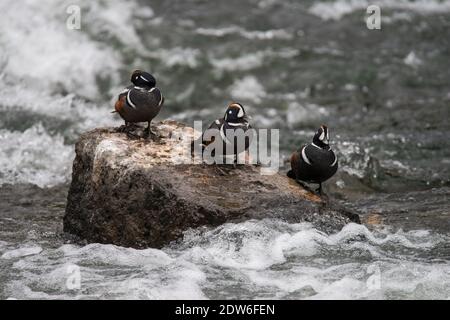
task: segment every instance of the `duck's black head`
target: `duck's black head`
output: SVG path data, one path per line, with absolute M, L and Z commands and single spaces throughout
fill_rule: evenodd
M 156 81 L 154 77 L 149 73 L 144 71 L 138 70 L 136 70 L 132 73 L 131 78 L 131 82 L 136 86 L 144 88 L 150 89 L 156 86 Z
M 314 136 L 313 141 L 314 144 L 322 148 L 328 148 L 329 146 L 329 131 L 327 126 L 325 125 L 321 125 L 317 132 Z
M 226 122 L 233 123 L 237 123 L 246 121 L 247 117 L 245 111 L 243 107 L 240 103 L 232 102 L 228 107 L 225 114 L 224 118 Z

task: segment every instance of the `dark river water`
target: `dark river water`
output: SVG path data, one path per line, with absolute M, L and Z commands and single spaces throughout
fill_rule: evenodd
M 0 299 L 122 298 L 151 299 L 182 298 L 207 299 L 224 298 L 327 299 L 450 299 L 450 1 L 376 1 L 354 0 L 310 1 L 253 0 L 209 1 L 192 0 L 178 1 L 6 1 L 1 2 L 0 39 L 0 254 Z M 309 141 L 320 124 L 329 125 L 332 145 L 339 158 L 340 170 L 324 187 L 326 193 L 361 214 L 363 225 L 349 224 L 336 234 L 326 234 L 305 223 L 292 225 L 278 220 L 247 221 L 211 229 L 187 231 L 182 241 L 160 249 L 139 250 L 99 244 L 72 244 L 62 234 L 62 222 L 76 139 L 84 131 L 101 126 L 118 126 L 122 121 L 110 113 L 116 95 L 129 81 L 130 71 L 140 67 L 155 75 L 166 101 L 158 120 L 169 118 L 192 124 L 195 119 L 210 122 L 223 114 L 228 102 L 239 101 L 245 106 L 255 128 L 280 129 L 281 172 L 287 171 L 289 153 Z M 366 8 L 370 3 L 381 7 L 381 30 L 369 30 L 366 25 Z M 74 4 L 81 8 L 81 30 L 66 28 L 67 6 Z M 73 270 L 79 270 L 80 287 L 69 286 Z

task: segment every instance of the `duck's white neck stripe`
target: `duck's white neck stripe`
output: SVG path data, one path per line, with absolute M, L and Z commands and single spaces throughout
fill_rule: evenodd
M 319 149 L 323 149 L 322 148 L 318 146 L 314 143 L 313 142 L 310 144 Z
M 311 165 L 311 163 L 307 156 L 306 155 L 305 151 L 306 147 L 303 147 L 302 151 L 301 152 L 302 158 L 307 164 Z
M 222 125 L 220 129 L 220 133 L 221 137 L 226 144 L 232 143 L 227 139 L 227 138 L 224 132 L 224 125 Z
M 154 87 L 148 90 L 142 87 L 136 86 L 134 86 L 134 90 L 135 89 L 142 91 L 146 91 L 150 93 L 154 91 L 156 88 L 157 87 Z
M 331 167 L 335 166 L 337 162 L 337 160 L 338 160 L 336 155 L 333 156 L 335 156 L 335 160 L 334 161 L 330 166 Z
M 130 96 L 131 90 L 129 90 L 127 94 L 127 102 L 132 108 L 136 109 L 136 106 L 135 105 L 131 100 Z

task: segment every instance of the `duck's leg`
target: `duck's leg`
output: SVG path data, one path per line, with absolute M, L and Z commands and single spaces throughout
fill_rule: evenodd
M 148 121 L 148 124 L 144 131 L 144 137 L 146 138 L 150 136 L 156 136 L 156 135 L 151 129 L 151 121 Z
M 125 132 L 125 128 L 128 126 L 128 122 L 126 120 L 123 126 L 122 124 L 117 130 L 117 131 L 121 132 Z
M 125 121 L 125 124 L 118 128 L 117 131 L 118 132 L 122 133 L 126 133 L 129 138 L 134 139 L 139 139 L 140 137 L 139 135 L 134 132 L 136 128 L 132 122 L 129 122 Z
M 319 186 L 316 190 L 316 193 L 317 191 L 319 195 L 322 195 L 322 187 L 321 182 L 319 182 Z
M 124 125 L 120 126 L 117 130 L 119 132 L 127 133 L 129 128 L 130 123 L 126 121 L 123 122 L 125 122 Z

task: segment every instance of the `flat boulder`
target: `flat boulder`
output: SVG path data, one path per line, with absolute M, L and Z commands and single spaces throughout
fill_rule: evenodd
M 138 248 L 154 247 L 159 248 L 182 237 L 186 229 L 204 226 L 215 226 L 228 222 L 235 222 L 251 219 L 278 218 L 290 222 L 310 222 L 323 231 L 330 232 L 338 230 L 350 222 L 359 222 L 359 216 L 306 190 L 283 173 L 262 176 L 259 165 L 209 165 L 190 161 L 189 145 L 193 137 L 201 134 L 181 123 L 169 120 L 156 124 L 152 129 L 158 137 L 151 139 L 138 138 L 142 135 L 142 128 L 137 126 L 133 132 L 122 132 L 116 128 L 99 128 L 81 135 L 76 145 L 76 154 L 64 220 L 64 231 L 90 242 L 108 243 L 122 246 Z

